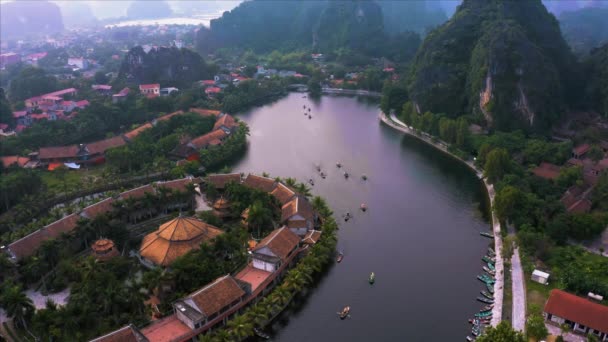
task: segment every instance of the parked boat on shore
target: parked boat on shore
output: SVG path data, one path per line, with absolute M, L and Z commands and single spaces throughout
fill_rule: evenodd
M 483 289 L 480 293 L 485 297 L 489 299 L 494 300 L 494 299 L 493 295 L 489 293 L 484 290 Z
M 492 276 L 496 275 L 495 274 L 495 272 L 490 269 L 486 266 L 483 266 L 483 270 Z
M 486 287 L 489 293 L 493 294 L 494 292 L 494 286 L 492 284 L 486 283 Z
M 486 232 L 480 232 L 480 236 L 481 235 L 485 237 L 492 238 L 493 240 L 494 236 L 492 233 Z
M 495 272 L 495 267 L 493 263 L 489 262 L 488 261 L 487 265 L 489 269 Z
M 264 333 L 264 332 L 257 328 L 254 328 L 254 331 L 255 335 L 263 339 L 267 340 L 271 337 L 269 335 Z
M 479 296 L 481 297 L 477 297 L 476 299 L 481 302 L 489 304 L 493 304 L 494 302 L 494 300 L 483 297 Z

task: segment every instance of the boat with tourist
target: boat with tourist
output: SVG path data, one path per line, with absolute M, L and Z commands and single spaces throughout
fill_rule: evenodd
M 370 284 L 374 284 L 375 282 L 375 273 L 373 272 L 372 271 L 369 277 L 369 282 Z
M 362 176 L 362 180 L 366 181 L 368 178 L 364 173 Z
M 360 206 L 360 208 L 364 213 L 367 209 L 367 207 L 365 203 L 362 203 Z
M 342 320 L 349 316 L 350 310 L 350 306 L 345 306 L 338 314 L 340 318 Z
M 347 180 L 349 176 L 348 172 L 344 172 L 344 176 Z
M 337 162 L 336 165 L 339 169 L 340 168 L 342 167 L 342 164 L 339 162 Z
M 339 263 L 343 260 L 344 255 L 342 251 L 341 250 L 336 258 L 336 262 Z
M 467 335 L 466 340 L 470 342 L 470 341 L 474 341 L 475 339 L 469 336 L 468 337 Z

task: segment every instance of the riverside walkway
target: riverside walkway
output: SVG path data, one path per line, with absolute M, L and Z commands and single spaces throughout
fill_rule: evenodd
M 465 160 L 455 155 L 448 151 L 448 145 L 444 142 L 435 138 L 428 134 L 423 132 L 419 134 L 397 118 L 394 114 L 389 117 L 381 111 L 379 117 L 382 122 L 391 127 L 406 134 L 410 135 L 423 141 L 459 160 L 469 166 L 483 182 L 486 188 L 492 208 L 494 207 L 494 203 L 495 193 L 493 185 L 488 183 L 483 177 L 483 172 L 475 166 L 473 162 Z M 492 327 L 498 325 L 502 319 L 502 314 L 504 290 L 504 263 L 502 257 L 502 239 L 500 222 L 492 210 L 492 229 L 495 237 L 494 241 L 495 245 L 495 249 L 497 256 L 495 265 L 496 273 L 496 281 L 494 287 L 494 303 L 493 314 L 491 322 Z M 513 296 L 517 294 L 514 291 Z M 524 308 L 524 317 L 525 315 L 525 306 Z M 514 302 L 517 300 L 514 298 Z

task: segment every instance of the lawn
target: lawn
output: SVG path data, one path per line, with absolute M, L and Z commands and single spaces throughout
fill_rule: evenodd
M 78 170 L 52 171 L 45 171 L 40 174 L 43 182 L 49 191 L 57 194 L 65 192 L 71 192 L 84 189 L 104 179 L 102 176 L 104 168 L 102 167 Z

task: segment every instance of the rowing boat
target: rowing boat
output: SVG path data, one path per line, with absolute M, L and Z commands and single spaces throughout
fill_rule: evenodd
M 489 304 L 493 304 L 494 302 L 494 300 L 483 297 L 479 296 L 481 297 L 477 297 L 476 299 L 481 302 Z
M 350 306 L 345 306 L 342 311 L 338 313 L 341 320 L 345 319 L 349 314 L 350 310 Z
M 374 284 L 375 280 L 375 274 L 376 273 L 372 272 L 369 277 L 369 282 L 370 284 Z
M 485 237 L 492 238 L 493 240 L 494 236 L 492 233 L 484 232 L 480 232 L 480 236 L 481 235 Z
M 493 295 L 483 290 L 480 293 L 485 297 L 492 300 L 494 299 Z

